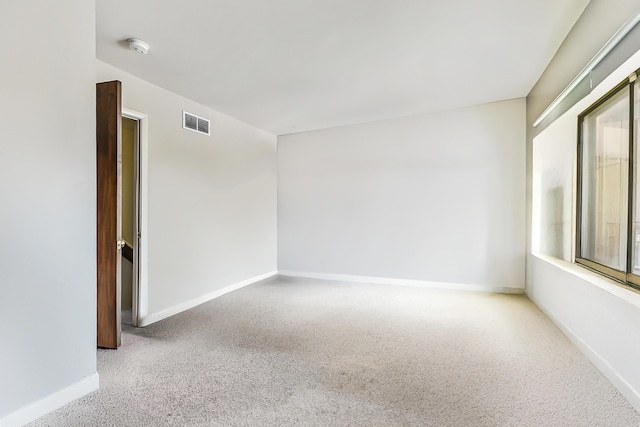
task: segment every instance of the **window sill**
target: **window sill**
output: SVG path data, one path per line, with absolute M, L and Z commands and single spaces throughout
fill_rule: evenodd
M 600 275 L 584 267 L 550 256 L 538 253 L 531 253 L 535 257 L 559 268 L 619 298 L 640 309 L 640 292 L 637 291 L 611 279 Z

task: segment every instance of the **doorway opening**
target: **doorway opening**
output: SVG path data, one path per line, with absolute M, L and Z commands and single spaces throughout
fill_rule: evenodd
M 121 323 L 137 327 L 146 326 L 145 319 L 148 312 L 147 287 L 147 235 L 146 231 L 147 217 L 147 176 L 148 116 L 143 113 L 122 107 L 122 183 L 123 187 L 122 234 L 124 242 L 124 248 L 122 254 L 121 307 Z
M 140 209 L 140 119 L 123 114 L 122 119 L 122 236 L 124 243 L 122 250 L 121 283 L 121 322 L 127 325 L 138 326 L 139 321 L 139 272 L 140 246 L 139 242 L 140 232 L 140 221 L 139 217 Z

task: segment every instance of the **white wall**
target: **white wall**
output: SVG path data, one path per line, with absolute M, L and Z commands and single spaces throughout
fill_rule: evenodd
M 35 0 L 26 2 L 3 2 L 0 18 L 0 126 L 2 133 L 0 140 L 0 261 L 0 422 L 5 426 L 22 423 L 97 387 L 96 360 L 95 103 L 95 27 L 94 2 L 81 0 L 58 2 Z
M 640 364 L 635 362 L 640 359 L 640 304 L 636 294 L 569 263 L 557 259 L 534 255 L 528 250 L 527 263 L 527 293 L 532 300 L 545 311 L 610 379 L 640 411 Z M 528 242 L 536 242 L 537 237 L 530 230 L 539 231 L 536 203 L 536 194 L 540 188 L 531 188 L 536 181 L 534 170 L 543 170 L 546 166 L 556 170 L 560 164 L 574 164 L 567 156 L 575 156 L 575 148 L 570 152 L 561 148 L 570 144 L 576 144 L 575 135 L 576 111 L 570 112 L 575 116 L 569 119 L 573 124 L 573 129 L 562 124 L 552 125 L 540 135 L 541 129 L 533 128 L 532 123 L 544 109 L 597 52 L 624 22 L 640 11 L 640 6 L 636 0 L 592 0 L 545 72 L 527 98 L 527 122 Z M 544 151 L 554 154 L 552 161 L 545 160 Z M 555 149 L 550 148 L 554 138 L 558 141 Z M 545 148 L 535 147 L 537 143 L 549 146 Z M 562 178 L 563 187 L 567 188 L 566 179 Z M 570 200 L 575 201 L 575 189 Z M 566 175 L 567 170 L 557 175 Z
M 277 219 L 276 137 L 149 83 L 100 61 L 96 61 L 98 81 L 119 80 L 123 82 L 123 107 L 148 114 L 148 222 L 147 226 L 148 286 L 148 311 L 142 315 L 155 320 L 189 307 L 190 302 L 201 302 L 203 296 L 234 284 L 276 271 Z M 211 120 L 211 136 L 204 136 L 182 128 L 182 109 Z M 132 54 L 132 61 L 145 59 Z
M 524 288 L 525 162 L 525 101 L 520 99 L 455 110 L 278 137 L 278 264 L 280 270 L 308 273 L 334 274 L 517 288 Z
M 576 157 L 576 140 L 577 136 L 576 115 L 567 114 L 561 119 L 556 120 L 552 125 L 536 138 L 533 150 L 533 218 L 532 251 L 556 257 L 571 262 L 573 243 L 572 234 L 573 228 L 574 172 Z

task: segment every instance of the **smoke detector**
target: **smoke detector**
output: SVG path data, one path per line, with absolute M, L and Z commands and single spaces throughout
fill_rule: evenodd
M 149 45 L 145 42 L 143 40 L 134 38 L 131 38 L 127 40 L 129 44 L 130 49 L 131 49 L 141 54 L 147 54 L 149 49 Z

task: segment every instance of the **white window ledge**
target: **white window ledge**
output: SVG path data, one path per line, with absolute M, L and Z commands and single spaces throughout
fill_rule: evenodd
M 629 303 L 640 309 L 640 292 L 625 286 L 620 283 L 592 271 L 577 264 L 571 263 L 561 259 L 538 253 L 532 253 L 533 256 L 557 267 L 605 291 Z

